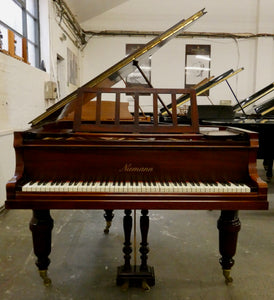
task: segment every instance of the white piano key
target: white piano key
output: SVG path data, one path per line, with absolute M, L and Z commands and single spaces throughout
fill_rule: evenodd
M 91 192 L 100 192 L 101 186 L 101 182 L 100 181 L 96 181 L 92 186 L 91 184 Z
M 190 182 L 189 185 L 190 183 L 191 192 L 196 193 L 200 192 L 199 191 L 199 185 L 194 183 L 195 182 Z
M 114 190 L 114 194 L 116 192 L 119 192 L 119 182 L 117 181 L 115 181 L 113 185 Z
M 166 189 L 168 193 L 173 193 L 174 191 L 173 185 L 171 181 L 167 181 L 169 182 L 166 182 Z
M 141 187 L 143 193 L 148 193 L 149 191 L 149 186 L 147 182 L 142 182 Z
M 25 192 L 31 191 L 31 187 L 33 184 L 33 182 L 29 182 L 22 187 L 22 191 L 26 191 Z
M 22 191 L 25 192 L 29 191 L 29 188 L 30 182 L 27 183 L 22 186 Z
M 40 181 L 37 181 L 35 182 L 31 184 L 30 183 L 29 190 L 35 192 L 39 192 L 41 189 L 41 185 L 42 185 Z
M 157 193 L 161 192 L 160 191 L 160 182 L 156 181 L 157 182 L 153 182 L 153 191 Z
M 86 192 L 92 192 L 92 189 L 94 182 L 86 182 L 83 187 L 83 191 Z
M 78 186 L 78 190 L 76 191 L 81 192 L 85 192 L 86 190 L 86 188 L 87 182 L 80 181 Z
M 185 182 L 184 184 L 184 188 L 185 192 L 189 193 L 190 192 L 195 192 L 195 189 L 193 189 L 191 184 L 189 183 L 191 182 Z
M 29 186 L 29 190 L 35 192 L 39 191 L 39 186 L 38 185 L 39 181 L 37 181 L 35 182 L 30 184 Z
M 137 181 L 139 182 L 136 182 L 136 187 L 135 188 L 137 193 L 141 193 L 142 191 L 142 185 L 141 181 Z
M 104 181 L 102 182 L 98 185 L 98 187 L 100 192 L 107 192 L 107 183 L 108 182 Z
M 128 182 L 126 183 L 127 187 L 127 192 L 133 192 L 133 183 L 132 182 Z
M 117 188 L 119 193 L 125 192 L 124 191 L 125 186 L 124 185 L 125 183 L 121 181 L 121 182 L 118 183 L 118 187 Z
M 250 186 L 249 188 L 247 185 L 246 185 L 242 183 L 239 183 L 239 184 L 241 188 L 241 192 L 251 192 Z
M 225 192 L 225 187 L 221 182 L 217 182 L 217 188 L 219 193 L 221 193 Z
M 47 182 L 44 184 L 43 185 L 41 188 L 41 190 L 46 191 L 44 192 L 49 192 L 50 190 L 51 181 L 50 181 L 48 182 Z
M 137 183 L 136 182 L 132 182 L 132 190 L 133 194 L 135 192 L 137 192 L 138 188 L 137 187 Z
M 203 182 L 198 182 L 196 183 L 195 184 L 197 193 L 204 193 L 205 191 L 205 185 L 201 183 Z
M 118 181 L 116 183 L 115 181 L 115 186 L 114 191 L 118 193 L 124 192 L 123 191 L 123 187 L 122 182 Z
M 62 182 L 56 182 L 54 186 L 54 190 L 55 192 L 59 192 L 60 191 L 61 183 Z
M 158 188 L 156 182 L 151 182 L 153 181 L 149 182 L 150 188 L 150 192 L 153 193 L 158 192 Z
M 61 185 L 60 190 L 64 192 L 68 192 L 70 181 L 67 181 L 65 182 Z
M 245 193 L 246 192 L 248 193 L 251 192 L 251 188 L 248 186 L 244 184 Z
M 113 182 L 111 181 L 106 181 L 105 187 L 105 191 L 109 193 L 112 193 L 114 188 L 113 186 Z
M 234 192 L 240 193 L 241 191 L 242 193 L 242 187 L 239 185 L 235 183 L 231 182 L 230 183 L 233 188 Z

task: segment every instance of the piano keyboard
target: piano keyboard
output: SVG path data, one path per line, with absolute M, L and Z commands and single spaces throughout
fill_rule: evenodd
M 98 181 L 88 182 L 84 181 L 72 182 L 73 181 L 60 182 L 48 181 L 50 182 L 35 181 L 31 181 L 22 186 L 22 191 L 25 192 L 95 192 L 118 193 L 125 193 L 123 192 L 132 193 L 247 193 L 251 191 L 250 187 L 241 183 L 225 182 L 227 183 L 216 182 L 212 183 L 194 182 L 138 182 Z

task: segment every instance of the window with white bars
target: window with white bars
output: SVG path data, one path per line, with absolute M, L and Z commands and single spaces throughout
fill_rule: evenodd
M 39 0 L 1 0 L 0 15 L 0 49 L 1 51 L 18 58 L 26 56 L 26 62 L 30 63 L 32 66 L 39 67 L 40 61 L 39 25 Z M 10 50 L 11 44 L 10 31 L 12 34 L 14 45 L 14 56 Z M 25 40 L 25 43 L 22 41 Z

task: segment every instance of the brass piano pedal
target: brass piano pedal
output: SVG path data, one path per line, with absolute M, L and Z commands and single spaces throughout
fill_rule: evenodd
M 150 287 L 146 280 L 142 280 L 142 284 L 141 285 L 143 290 L 146 291 L 150 291 L 151 288 Z
M 44 285 L 48 287 L 51 286 L 51 280 L 48 276 L 47 274 L 47 270 L 39 270 L 40 277 L 43 279 Z
M 104 230 L 104 233 L 107 234 L 109 233 L 109 228 L 110 228 L 112 223 L 110 222 L 112 221 L 107 221 L 106 224 L 106 226 Z
M 121 286 L 122 291 L 126 291 L 129 287 L 133 286 L 134 287 L 140 287 L 145 291 L 150 291 L 151 287 L 155 285 L 155 279 L 154 268 L 148 265 L 146 270 L 142 270 L 139 266 L 133 266 L 131 269 L 127 270 L 124 269 L 124 266 L 120 266 L 117 270 L 117 275 L 116 282 L 118 286 Z
M 129 286 L 129 280 L 125 280 L 123 284 L 121 286 L 121 291 L 126 292 L 128 290 Z
M 225 278 L 225 283 L 228 285 L 232 284 L 233 280 L 233 279 L 230 275 L 230 271 L 232 270 L 228 269 L 223 269 L 223 274 Z

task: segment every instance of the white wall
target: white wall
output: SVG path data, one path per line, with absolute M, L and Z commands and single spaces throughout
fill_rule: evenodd
M 6 55 L 0 52 L 0 93 L 1 97 L 0 116 L 0 128 L 3 129 L 21 130 L 29 127 L 28 122 L 30 121 L 45 109 L 44 96 L 44 82 L 49 79 L 49 74 L 31 66 Z

